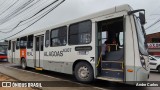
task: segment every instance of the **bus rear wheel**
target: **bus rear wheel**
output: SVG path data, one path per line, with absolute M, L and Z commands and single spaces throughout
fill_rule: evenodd
M 22 69 L 26 69 L 27 67 L 26 61 L 25 58 L 22 58 L 21 65 Z
M 78 62 L 80 63 L 76 64 L 74 72 L 75 76 L 77 80 L 84 83 L 88 83 L 92 81 L 93 81 L 94 75 L 93 74 L 93 70 L 91 66 L 92 65 L 87 64 L 89 63 L 83 62 Z

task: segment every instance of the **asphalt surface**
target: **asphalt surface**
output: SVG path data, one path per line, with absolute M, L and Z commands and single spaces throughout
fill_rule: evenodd
M 7 75 L 20 81 L 49 81 L 44 83 L 48 83 L 46 84 L 53 86 L 51 87 L 43 87 L 39 89 L 46 90 L 85 90 L 83 89 L 90 90 L 129 90 L 127 89 L 134 90 L 160 90 L 160 87 L 134 87 L 132 86 L 119 83 L 111 82 L 100 80 L 96 80 L 92 83 L 88 84 L 78 83 L 72 75 L 69 75 L 55 72 L 49 71 L 36 71 L 36 70 L 32 68 L 28 68 L 27 70 L 22 70 L 19 66 L 12 64 L 7 63 L 9 62 L 1 61 L 0 64 L 0 73 L 6 74 Z M 154 71 L 152 72 L 151 72 L 149 81 L 160 81 L 160 73 Z M 106 85 L 106 87 L 103 86 Z
M 160 73 L 156 71 L 152 71 L 151 70 L 150 75 L 149 81 L 160 81 Z

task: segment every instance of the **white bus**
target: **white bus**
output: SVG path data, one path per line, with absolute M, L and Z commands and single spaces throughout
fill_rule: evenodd
M 47 70 L 69 74 L 73 74 L 79 82 L 89 82 L 95 79 L 98 79 L 112 81 L 119 81 L 125 83 L 128 81 L 147 81 L 149 77 L 150 68 L 149 67 L 149 61 L 146 42 L 145 41 L 145 32 L 143 26 L 145 23 L 145 11 L 142 9 L 137 10 L 133 10 L 129 5 L 121 5 L 83 17 L 70 21 L 40 30 L 37 30 L 37 32 L 33 32 L 29 34 L 24 35 L 9 39 L 8 56 L 8 60 L 13 63 L 21 65 L 24 70 L 27 67 L 31 67 L 40 70 Z M 140 14 L 136 16 L 137 11 Z M 107 42 L 106 46 L 103 42 Z

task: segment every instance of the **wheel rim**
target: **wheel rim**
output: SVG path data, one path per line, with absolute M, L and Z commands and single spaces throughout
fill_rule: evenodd
M 87 79 L 89 76 L 89 69 L 87 67 L 83 66 L 79 68 L 78 72 L 78 76 L 82 79 Z

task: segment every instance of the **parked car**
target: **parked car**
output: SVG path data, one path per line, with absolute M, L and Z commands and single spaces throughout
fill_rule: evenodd
M 155 56 L 149 55 L 150 63 L 150 69 L 154 70 L 158 70 L 159 73 L 160 71 L 160 59 L 156 58 Z
M 160 59 L 160 56 L 158 55 L 155 55 L 153 56 L 157 58 Z
M 7 58 L 7 54 L 6 53 L 0 52 L 0 60 L 8 59 Z

